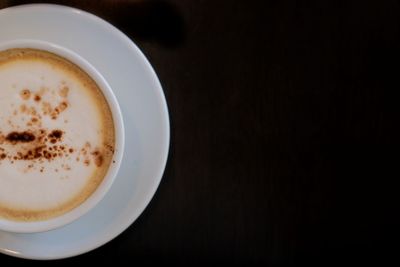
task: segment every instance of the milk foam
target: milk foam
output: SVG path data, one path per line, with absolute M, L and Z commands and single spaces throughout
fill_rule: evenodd
M 20 217 L 29 217 L 30 211 L 40 217 L 40 212 L 47 213 L 73 202 L 75 198 L 81 198 L 88 186 L 89 187 L 106 157 L 104 153 L 112 152 L 112 145 L 108 144 L 109 152 L 105 147 L 106 135 L 102 108 L 86 80 L 76 73 L 61 65 L 41 59 L 21 58 L 0 63 L 0 216 L 12 216 L 11 214 L 26 213 Z M 33 135 L 34 141 L 16 140 L 11 139 L 13 132 L 19 134 L 26 132 Z M 6 214 L 1 214 L 2 207 L 10 213 Z M 54 138 L 54 131 L 60 134 Z M 15 219 L 27 219 L 19 218 L 17 214 Z

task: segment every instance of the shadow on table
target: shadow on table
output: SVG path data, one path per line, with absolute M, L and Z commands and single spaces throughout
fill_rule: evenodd
M 75 7 L 87 11 L 105 19 L 123 31 L 130 37 L 139 41 L 154 42 L 167 47 L 175 47 L 183 43 L 185 38 L 184 29 L 184 21 L 182 16 L 179 12 L 176 7 L 171 4 L 164 1 L 147 1 L 139 0 L 135 1 L 119 0 L 85 1 L 78 1 L 74 0 L 70 1 L 62 0 L 57 1 L 49 1 L 46 3 L 65 5 Z M 11 6 L 24 4 L 43 3 L 43 1 L 8 0 L 1 6 Z

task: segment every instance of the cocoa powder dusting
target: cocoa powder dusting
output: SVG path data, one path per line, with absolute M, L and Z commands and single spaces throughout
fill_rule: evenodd
M 68 106 L 68 103 L 64 101 L 60 103 L 58 107 L 59 112 L 61 112 L 65 110 Z
M 24 104 L 20 106 L 20 111 L 23 113 L 25 113 L 27 109 L 27 106 Z
M 102 155 L 99 155 L 95 157 L 94 161 L 97 167 L 103 166 L 102 165 L 104 160 Z
M 12 132 L 7 135 L 5 139 L 10 142 L 14 144 L 20 142 L 24 143 L 31 142 L 35 140 L 35 136 L 30 132 L 29 131 L 25 131 L 23 132 Z
M 60 159 L 74 160 L 86 166 L 93 166 L 101 167 L 104 163 L 107 154 L 114 152 L 114 147 L 108 144 L 100 148 L 95 148 L 88 142 L 78 147 L 72 147 L 62 142 L 66 133 L 59 129 L 42 129 L 42 119 L 46 116 L 54 120 L 58 119 L 61 114 L 72 105 L 68 101 L 68 97 L 70 89 L 64 81 L 59 88 L 51 91 L 47 88 L 43 87 L 38 91 L 32 91 L 28 88 L 24 88 L 19 92 L 19 96 L 24 102 L 16 106 L 12 111 L 14 116 L 20 116 L 27 128 L 23 128 L 18 125 L 14 125 L 12 118 L 0 118 L 13 129 L 7 133 L 0 131 L 0 162 L 7 161 L 12 164 L 17 161 L 26 161 L 24 172 L 35 170 L 39 172 L 47 171 L 40 164 L 49 161 Z M 61 98 L 59 102 L 47 102 L 44 95 L 51 92 L 55 97 L 57 93 Z M 71 171 L 71 166 L 64 164 L 52 170 L 55 171 L 64 170 Z M 64 123 L 68 123 L 68 119 L 62 118 Z M 60 161 L 65 163 L 65 160 Z
M 62 138 L 63 132 L 60 130 L 54 130 L 50 133 L 49 133 L 48 137 L 51 139 L 61 140 L 60 139 Z
M 30 90 L 26 89 L 25 89 L 21 91 L 20 94 L 21 98 L 25 100 L 28 100 L 30 98 L 31 94 Z
M 36 94 L 34 98 L 34 101 L 39 102 L 41 99 L 40 95 Z
M 99 167 L 103 164 L 104 159 L 103 156 L 99 150 L 96 150 L 92 152 L 91 155 L 93 155 L 94 159 L 94 162 L 98 168 Z

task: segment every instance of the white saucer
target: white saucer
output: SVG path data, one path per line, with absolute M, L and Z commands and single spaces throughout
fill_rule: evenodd
M 92 211 L 77 221 L 63 228 L 44 233 L 32 234 L 16 234 L 0 232 L 0 253 L 28 259 L 58 259 L 78 255 L 94 249 L 106 243 L 121 233 L 134 222 L 145 208 L 153 196 L 160 182 L 166 162 L 169 148 L 169 121 L 167 107 L 161 86 L 155 73 L 144 56 L 132 41 L 110 24 L 95 16 L 79 10 L 61 6 L 41 5 L 27 5 L 0 10 L 0 42 L 16 39 L 32 39 L 48 41 L 65 47 L 81 55 L 100 71 L 112 87 L 121 107 L 126 127 L 126 144 L 125 153 L 120 172 L 111 190 L 103 201 Z

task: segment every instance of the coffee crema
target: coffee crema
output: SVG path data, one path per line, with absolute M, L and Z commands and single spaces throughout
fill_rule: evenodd
M 113 158 L 115 142 L 115 130 L 110 108 L 101 90 L 93 79 L 84 71 L 67 59 L 46 51 L 28 48 L 26 49 L 11 49 L 0 52 L 0 217 L 17 221 L 39 221 L 62 215 L 83 203 L 98 187 L 106 175 Z

